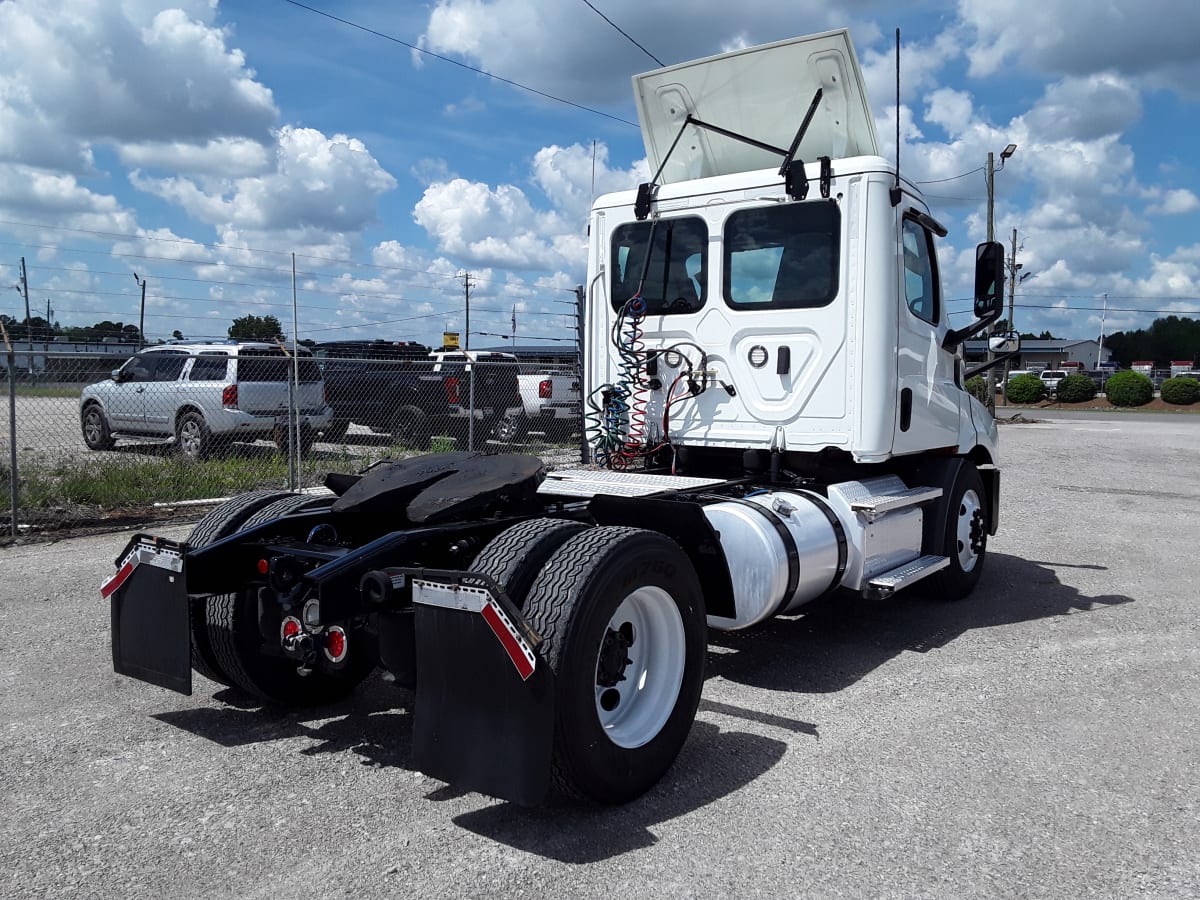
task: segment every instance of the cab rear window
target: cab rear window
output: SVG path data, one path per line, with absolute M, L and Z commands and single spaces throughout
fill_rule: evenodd
M 838 291 L 840 213 L 834 201 L 820 200 L 782 204 L 734 212 L 727 219 L 724 230 L 724 295 L 727 305 L 736 309 L 777 309 L 822 307 L 832 302 Z
M 285 382 L 290 381 L 293 363 L 291 359 L 278 352 L 243 350 L 239 355 L 237 369 L 238 380 L 244 382 Z M 299 358 L 299 381 L 304 382 L 318 382 L 322 380 L 322 374 L 316 361 L 309 356 Z
M 709 232 L 703 219 L 697 216 L 622 224 L 613 231 L 611 245 L 611 293 L 613 310 L 618 311 L 638 293 L 646 305 L 646 315 L 666 315 L 696 312 L 705 305 L 707 292 L 706 277 Z

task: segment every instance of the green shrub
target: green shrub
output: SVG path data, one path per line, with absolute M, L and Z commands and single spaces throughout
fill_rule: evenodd
M 1047 392 L 1045 385 L 1039 376 L 1032 374 L 1023 374 L 1010 379 L 1006 388 L 1006 397 L 1009 402 L 1022 404 L 1035 403 L 1045 398 Z
M 1140 406 L 1149 402 L 1153 397 L 1153 385 L 1150 378 L 1138 372 L 1128 370 L 1115 373 L 1105 382 L 1105 389 L 1108 400 L 1114 406 L 1127 407 Z
M 1165 402 L 1178 405 L 1190 405 L 1200 400 L 1200 381 L 1192 378 L 1180 377 L 1173 377 L 1163 382 L 1160 389 L 1161 397 Z
M 970 378 L 966 381 L 964 386 L 966 391 L 975 397 L 986 406 L 988 401 L 987 394 L 987 379 L 981 375 L 977 375 Z
M 1085 402 L 1093 399 L 1097 391 L 1096 386 L 1090 377 L 1080 374 L 1071 374 L 1061 380 L 1058 384 L 1056 390 L 1056 396 L 1059 401 L 1065 403 L 1074 403 Z

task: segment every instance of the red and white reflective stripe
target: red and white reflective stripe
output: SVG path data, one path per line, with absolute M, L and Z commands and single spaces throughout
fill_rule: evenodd
M 489 598 L 481 610 L 482 616 L 501 643 L 515 667 L 522 680 L 528 680 L 534 672 L 535 660 L 533 652 L 510 619 L 493 599 Z
M 132 573 L 136 564 L 134 560 L 130 558 L 133 554 L 130 555 L 118 570 L 115 575 L 106 580 L 101 587 L 101 593 L 102 599 L 108 599 L 114 592 L 120 588 Z
M 413 602 L 448 609 L 480 613 L 498 639 L 522 679 L 526 680 L 532 675 L 536 665 L 536 659 L 533 650 L 519 630 L 487 590 L 467 585 L 452 585 L 413 579 Z
M 102 583 L 101 590 L 102 599 L 107 599 L 125 583 L 138 565 L 144 563 L 176 573 L 182 572 L 182 555 L 177 551 L 150 543 L 140 542 L 128 553 L 113 576 Z

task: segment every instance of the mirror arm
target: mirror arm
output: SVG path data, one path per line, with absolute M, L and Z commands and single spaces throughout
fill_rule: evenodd
M 1001 313 L 998 309 L 993 315 L 980 319 L 961 329 L 949 330 L 942 341 L 942 348 L 951 351 L 955 349 L 962 343 L 1000 318 Z
M 1022 351 L 1018 350 L 998 355 L 994 359 L 973 367 L 964 371 L 964 380 L 966 380 L 988 370 L 997 365 L 1015 358 L 1019 356 Z

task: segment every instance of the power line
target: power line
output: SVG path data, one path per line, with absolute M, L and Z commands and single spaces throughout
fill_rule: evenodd
M 943 183 L 964 178 L 976 173 L 984 171 L 986 167 L 982 166 L 964 173 L 946 178 L 931 180 L 913 182 L 919 185 Z
M 590 0 L 581 0 L 606 22 L 615 29 L 637 47 L 651 59 L 661 67 L 666 65 L 636 40 L 591 3 Z
M 403 40 L 392 35 L 373 29 L 294 0 L 282 0 L 284 2 L 345 25 L 398 44 L 412 50 L 475 73 L 480 74 L 525 91 L 565 105 L 635 127 L 640 127 L 635 123 L 614 115 L 561 98 L 513 80 L 502 77 Z

